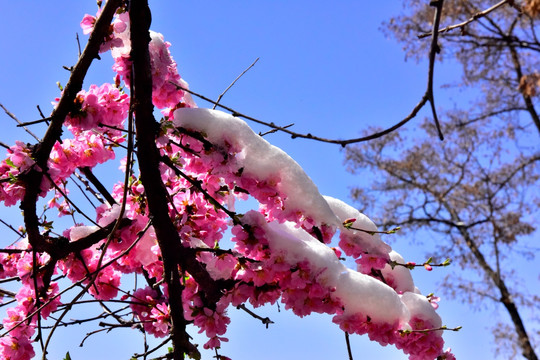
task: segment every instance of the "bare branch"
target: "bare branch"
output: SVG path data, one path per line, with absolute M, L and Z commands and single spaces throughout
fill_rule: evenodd
M 503 6 L 503 5 L 513 3 L 513 0 L 502 0 L 502 1 L 483 11 L 478 12 L 474 14 L 467 20 L 461 23 L 449 26 L 438 30 L 439 35 L 440 34 L 448 32 L 452 30 L 462 28 L 474 21 L 475 21 L 485 16 Z M 418 38 L 424 38 L 432 35 L 433 31 L 425 33 L 418 35 Z
M 349 359 L 349 360 L 353 360 L 352 351 L 349 337 L 349 333 L 345 331 L 344 333 L 345 335 L 346 343 Z
M 26 132 L 32 136 L 35 140 L 40 141 L 40 139 L 28 129 L 24 126 L 28 124 L 29 123 L 24 123 L 20 122 L 16 116 L 7 109 L 4 105 L 0 103 L 0 107 L 3 109 L 6 114 L 18 123 L 17 127 L 23 127 Z
M 345 140 L 330 139 L 312 135 L 311 133 L 305 134 L 295 132 L 288 129 L 289 125 L 282 127 L 277 125 L 272 122 L 269 123 L 241 113 L 229 107 L 219 104 L 203 95 L 202 95 L 173 82 L 170 82 L 179 89 L 187 92 L 230 112 L 233 116 L 240 117 L 271 128 L 275 131 L 280 131 L 289 134 L 293 138 L 303 138 L 328 143 L 337 144 L 343 147 L 350 144 L 368 141 L 381 137 L 398 129 L 414 118 L 427 102 L 428 98 L 427 93 L 423 96 L 421 100 L 405 118 L 395 125 L 382 131 L 363 137 Z
M 217 108 L 216 107 L 219 103 L 222 98 L 229 89 L 248 71 L 258 62 L 259 58 L 259 56 L 255 61 L 238 76 L 223 92 L 224 93 L 220 94 L 214 105 L 213 109 Z
M 51 115 L 51 122 L 42 141 L 33 149 L 32 154 L 37 166 L 33 167 L 23 178 L 25 193 L 20 206 L 24 213 L 24 220 L 28 236 L 29 242 L 36 251 L 41 251 L 44 246 L 44 240 L 39 231 L 39 221 L 36 214 L 37 199 L 41 190 L 40 186 L 44 175 L 48 170 L 47 163 L 52 149 L 56 141 L 61 139 L 62 127 L 65 118 L 72 109 L 75 97 L 82 87 L 83 81 L 90 66 L 94 59 L 98 57 L 100 47 L 105 38 L 113 17 L 121 1 L 117 0 L 108 0 L 95 24 L 94 29 L 82 54 L 72 72 L 69 80 L 55 109 Z
M 440 52 L 440 49 L 438 43 L 438 30 L 440 22 L 444 0 L 439 0 L 437 1 L 433 1 L 429 4 L 435 7 L 436 9 L 434 17 L 433 26 L 432 37 L 429 55 L 428 83 L 427 87 L 426 94 L 430 103 L 434 120 L 440 140 L 445 140 L 441 130 L 435 106 L 433 87 L 434 70 L 435 60 L 436 54 Z
M 259 320 L 268 328 L 269 325 L 274 323 L 271 319 L 267 317 L 263 318 L 247 308 L 244 304 L 242 304 L 237 306 L 237 309 L 239 309 L 244 311 L 253 317 Z

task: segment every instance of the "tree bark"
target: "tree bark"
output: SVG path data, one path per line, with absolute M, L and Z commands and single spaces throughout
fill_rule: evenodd
M 186 328 L 187 322 L 183 314 L 182 297 L 183 286 L 180 282 L 178 256 L 183 253 L 180 238 L 176 229 L 169 216 L 167 191 L 162 181 L 159 169 L 160 155 L 155 143 L 158 126 L 153 115 L 151 66 L 149 51 L 151 15 L 147 0 L 132 0 L 129 7 L 131 40 L 131 57 L 133 69 L 134 105 L 132 104 L 135 116 L 135 125 L 138 148 L 138 157 L 141 181 L 145 190 L 150 216 L 161 252 L 164 266 L 164 279 L 168 286 L 170 313 L 172 326 L 171 333 L 174 360 L 183 360 L 185 354 L 193 355 L 198 352 L 194 345 L 190 343 Z
M 23 212 L 24 220 L 29 242 L 34 250 L 38 252 L 45 251 L 49 252 L 54 247 L 44 239 L 39 230 L 39 220 L 37 214 L 37 202 L 41 189 L 42 180 L 47 171 L 47 162 L 55 142 L 61 140 L 62 128 L 65 118 L 73 108 L 74 99 L 82 87 L 85 76 L 93 60 L 98 57 L 100 47 L 104 40 L 115 12 L 120 5 L 121 0 L 108 0 L 96 22 L 87 44 L 72 71 L 68 82 L 56 107 L 50 117 L 51 122 L 41 142 L 36 145 L 32 152 L 32 156 L 36 163 L 26 174 L 21 174 L 20 178 L 24 182 L 25 192 L 20 207 Z
M 540 132 L 540 117 L 537 112 L 534 106 L 532 99 L 529 95 L 522 91 L 521 94 L 525 104 L 527 111 L 530 115 L 539 132 Z M 519 55 L 516 48 L 508 42 L 508 44 L 517 78 L 517 82 L 520 83 L 521 79 L 522 79 L 523 75 L 521 64 L 519 60 Z
M 481 267 L 493 282 L 498 289 L 501 296 L 499 300 L 504 306 L 510 316 L 518 337 L 519 346 L 521 347 L 523 356 L 529 360 L 539 360 L 531 344 L 530 339 L 526 330 L 520 314 L 514 301 L 502 277 L 489 265 L 484 256 L 470 235 L 467 229 L 462 226 L 458 226 L 458 229 L 465 242 Z M 456 212 L 446 203 L 444 205 L 449 212 L 455 224 L 459 224 L 461 220 Z

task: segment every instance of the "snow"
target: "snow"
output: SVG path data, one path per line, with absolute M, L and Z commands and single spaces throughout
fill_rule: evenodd
M 438 328 L 442 326 L 442 321 L 440 317 L 436 312 L 434 308 L 425 296 L 423 295 L 411 292 L 406 292 L 401 296 L 401 300 L 409 310 L 411 318 L 417 317 L 425 321 L 429 321 L 434 328 Z
M 120 214 L 121 210 L 121 206 L 115 203 L 112 207 L 102 213 L 102 215 L 98 222 L 99 226 L 104 227 L 108 226 L 110 224 L 118 218 Z
M 104 211 L 98 223 L 99 226 L 75 226 L 70 229 L 70 241 L 76 241 L 90 235 L 95 232 L 102 228 L 107 226 L 117 219 L 120 213 L 121 207 L 116 204 L 110 208 Z
M 389 264 L 384 267 L 381 271 L 386 280 L 392 281 L 395 291 L 400 292 L 415 292 L 417 291 L 415 287 L 411 273 L 409 269 L 403 266 L 395 266 L 393 270 Z M 397 252 L 392 250 L 389 255 L 390 255 L 390 260 L 401 264 L 405 264 L 403 257 Z
M 215 110 L 195 108 L 181 108 L 174 112 L 174 125 L 203 133 L 208 140 L 215 145 L 225 147 L 229 146 L 240 151 L 236 156 L 240 166 L 244 168 L 244 174 L 252 176 L 260 180 L 274 181 L 279 175 L 278 191 L 287 196 L 284 202 L 287 209 L 297 209 L 311 219 L 337 228 L 350 239 L 357 241 L 363 249 L 371 254 L 389 254 L 392 260 L 403 262 L 403 258 L 397 253 L 392 251 L 390 246 L 382 241 L 379 235 L 347 229 L 342 225 L 345 220 L 355 218 L 353 227 L 371 231 L 377 231 L 375 224 L 367 217 L 354 208 L 337 199 L 321 196 L 316 186 L 299 165 L 282 150 L 270 144 L 256 133 L 242 120 L 229 114 Z M 344 306 L 344 315 L 359 313 L 368 315 L 376 322 L 393 324 L 397 322 L 405 325 L 413 316 L 429 321 L 436 327 L 440 326 L 441 321 L 426 297 L 417 293 L 409 270 L 399 266 L 393 270 L 388 266 L 382 273 L 393 279 L 396 290 L 375 278 L 350 269 L 340 262 L 332 249 L 319 241 L 295 223 L 274 221 L 263 225 L 272 252 L 282 254 L 284 261 L 290 264 L 307 261 L 318 282 L 329 288 L 335 289 L 332 296 L 339 298 Z
M 320 194 L 317 187 L 300 166 L 287 154 L 282 150 L 272 145 L 256 133 L 242 120 L 229 114 L 216 110 L 197 108 L 181 108 L 174 112 L 174 125 L 196 131 L 203 132 L 211 143 L 223 146 L 227 143 L 231 144 L 233 148 L 242 149 L 237 157 L 244 168 L 244 174 L 253 176 L 261 180 L 273 180 L 278 174 L 281 180 L 277 189 L 288 197 L 284 201 L 286 207 L 290 209 L 301 209 L 305 216 L 324 223 L 334 225 L 339 222 L 325 200 Z
M 286 222 L 282 224 L 273 222 L 267 225 L 266 234 L 272 251 L 279 251 L 283 253 L 286 262 L 292 263 L 304 260 L 308 261 L 314 273 L 320 273 L 317 279 L 324 285 L 331 288 L 335 288 L 333 295 L 341 300 L 345 308 L 344 315 L 358 313 L 367 314 L 376 322 L 382 322 L 393 323 L 397 320 L 406 322 L 409 318 L 408 311 L 394 290 L 382 282 L 348 268 L 339 261 L 332 249 L 317 240 L 303 229 L 295 227 L 294 223 Z
M 343 222 L 348 219 L 356 219 L 352 226 L 353 227 L 369 231 L 376 231 L 378 230 L 375 224 L 365 215 L 359 212 L 358 210 L 342 201 L 325 195 L 325 199 L 336 216 L 339 220 L 339 224 L 336 224 L 342 232 L 346 232 L 348 237 L 354 237 L 365 251 L 371 254 L 387 254 L 391 251 L 391 247 L 381 240 L 380 234 L 371 234 L 361 231 L 347 229 L 343 226 Z
M 98 226 L 75 226 L 70 229 L 69 237 L 70 235 L 70 241 L 76 241 L 85 237 L 92 234 L 100 229 Z

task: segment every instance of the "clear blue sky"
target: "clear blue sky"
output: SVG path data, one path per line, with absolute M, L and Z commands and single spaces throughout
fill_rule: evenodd
M 400 1 L 221 1 L 161 1 L 150 1 L 153 12 L 153 30 L 161 32 L 172 45 L 171 50 L 183 78 L 190 83 L 191 89 L 215 99 L 231 81 L 259 56 L 261 60 L 227 93 L 221 102 L 243 113 L 282 125 L 293 123 L 296 131 L 341 138 L 357 136 L 361 130 L 371 125 L 389 126 L 403 118 L 421 98 L 426 81 L 426 64 L 404 63 L 404 56 L 399 45 L 390 39 L 385 39 L 379 30 L 382 21 L 402 10 Z M 50 103 L 59 93 L 56 82 L 66 83 L 69 74 L 61 65 L 72 66 L 77 58 L 76 31 L 85 43 L 79 23 L 85 13 L 95 14 L 96 6 L 93 0 L 24 1 L 4 1 L 0 18 L 0 101 L 23 121 L 38 120 L 37 103 L 47 115 L 52 108 Z M 221 352 L 237 360 L 252 359 L 348 359 L 343 335 L 327 316 L 313 316 L 298 320 L 291 313 L 271 307 L 259 311 L 260 315 L 269 316 L 277 323 L 268 329 L 247 315 L 231 308 L 230 342 L 225 344 Z M 363 181 L 347 173 L 343 165 L 343 155 L 338 146 L 303 140 L 293 140 L 283 135 L 274 134 L 267 137 L 270 142 L 281 147 L 300 163 L 324 194 L 348 200 L 350 187 Z M 442 299 L 440 311 L 444 323 L 450 327 L 464 325 L 460 333 L 447 333 L 445 339 L 460 359 L 487 358 L 491 353 L 490 339 L 486 325 L 493 312 L 473 313 L 460 301 Z M 129 329 L 91 337 L 83 349 L 77 348 L 86 330 L 75 327 L 60 333 L 50 352 L 50 359 L 60 359 L 69 349 L 73 360 L 108 359 L 128 359 L 132 353 L 141 351 L 139 334 L 131 338 Z M 355 359 L 406 359 L 405 355 L 392 348 L 383 348 L 363 337 L 353 336 L 352 343 Z M 103 59 L 92 70 L 84 86 L 112 81 L 110 54 L 103 54 Z M 436 280 L 445 276 L 451 269 L 429 272 L 416 271 L 417 285 L 424 293 L 437 292 Z M 31 141 L 7 116 L 0 114 L 1 130 L 0 141 L 11 144 L 16 139 Z M 423 261 L 421 249 L 412 249 L 403 239 L 394 247 L 410 261 Z M 437 73 L 436 86 L 452 79 L 452 67 Z M 440 106 L 451 105 L 442 95 L 437 95 Z M 5 216 L 17 209 L 0 209 L 0 216 Z M 44 129 L 36 125 L 33 129 L 39 135 Z M 197 99 L 200 107 L 209 106 Z M 210 359 L 213 354 L 205 354 L 203 359 Z M 415 127 L 419 120 L 407 126 Z

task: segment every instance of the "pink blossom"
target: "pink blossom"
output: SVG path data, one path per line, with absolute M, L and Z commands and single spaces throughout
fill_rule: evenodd
M 440 360 L 456 360 L 456 358 L 451 352 L 451 348 L 449 348 L 443 352 L 439 357 Z
M 92 32 L 96 21 L 96 17 L 88 14 L 85 14 L 83 18 L 80 23 L 81 27 L 83 30 L 83 34 L 87 35 L 88 34 Z
M 20 141 L 16 141 L 16 144 L 10 147 L 8 151 L 8 157 L 0 163 L 0 201 L 3 201 L 6 206 L 10 206 L 16 204 L 24 195 L 24 189 L 18 178 L 19 174 L 23 173 L 32 167 L 35 163 L 31 156 L 31 150 L 25 144 Z
M 360 257 L 362 258 L 355 260 L 358 265 L 358 270 L 365 274 L 371 274 L 372 269 L 379 270 L 383 269 L 388 262 L 388 256 L 383 257 L 379 256 L 375 256 L 367 254 L 365 254 Z
M 208 349 L 220 348 L 221 346 L 221 341 L 228 342 L 228 339 L 224 337 L 214 336 L 208 341 L 203 345 L 203 348 Z M 229 359 L 230 360 L 229 358 L 223 356 L 219 356 L 219 360 L 225 360 Z
M 170 322 L 170 317 L 169 313 L 170 311 L 168 306 L 162 303 L 163 304 L 158 304 L 152 309 L 149 317 L 152 321 L 153 331 L 150 331 L 150 333 L 157 337 L 163 337 L 167 335 L 169 330 Z
M 105 83 L 99 87 L 95 85 L 91 85 L 88 91 L 82 90 L 78 93 L 76 100 L 79 109 L 66 117 L 66 122 L 70 130 L 76 135 L 85 130 L 97 129 L 101 132 L 107 133 L 118 136 L 120 133 L 111 128 L 117 127 L 122 128 L 128 112 L 129 102 L 129 98 L 127 94 L 121 92 L 118 88 L 111 84 Z
M 7 309 L 6 314 L 7 315 L 2 321 L 3 326 L 7 330 L 13 330 L 10 332 L 13 336 L 30 338 L 35 332 L 33 324 L 28 324 L 27 317 L 28 313 L 26 309 L 20 306 L 15 306 L 17 307 Z
M 441 300 L 440 297 L 435 296 L 432 294 L 430 294 L 427 296 L 428 300 L 434 309 L 438 309 L 439 305 L 438 302 Z
M 18 338 L 11 335 L 7 335 L 0 339 L 0 354 L 3 360 L 29 360 L 34 357 L 35 354 L 31 343 L 29 339 L 25 337 L 20 337 Z

